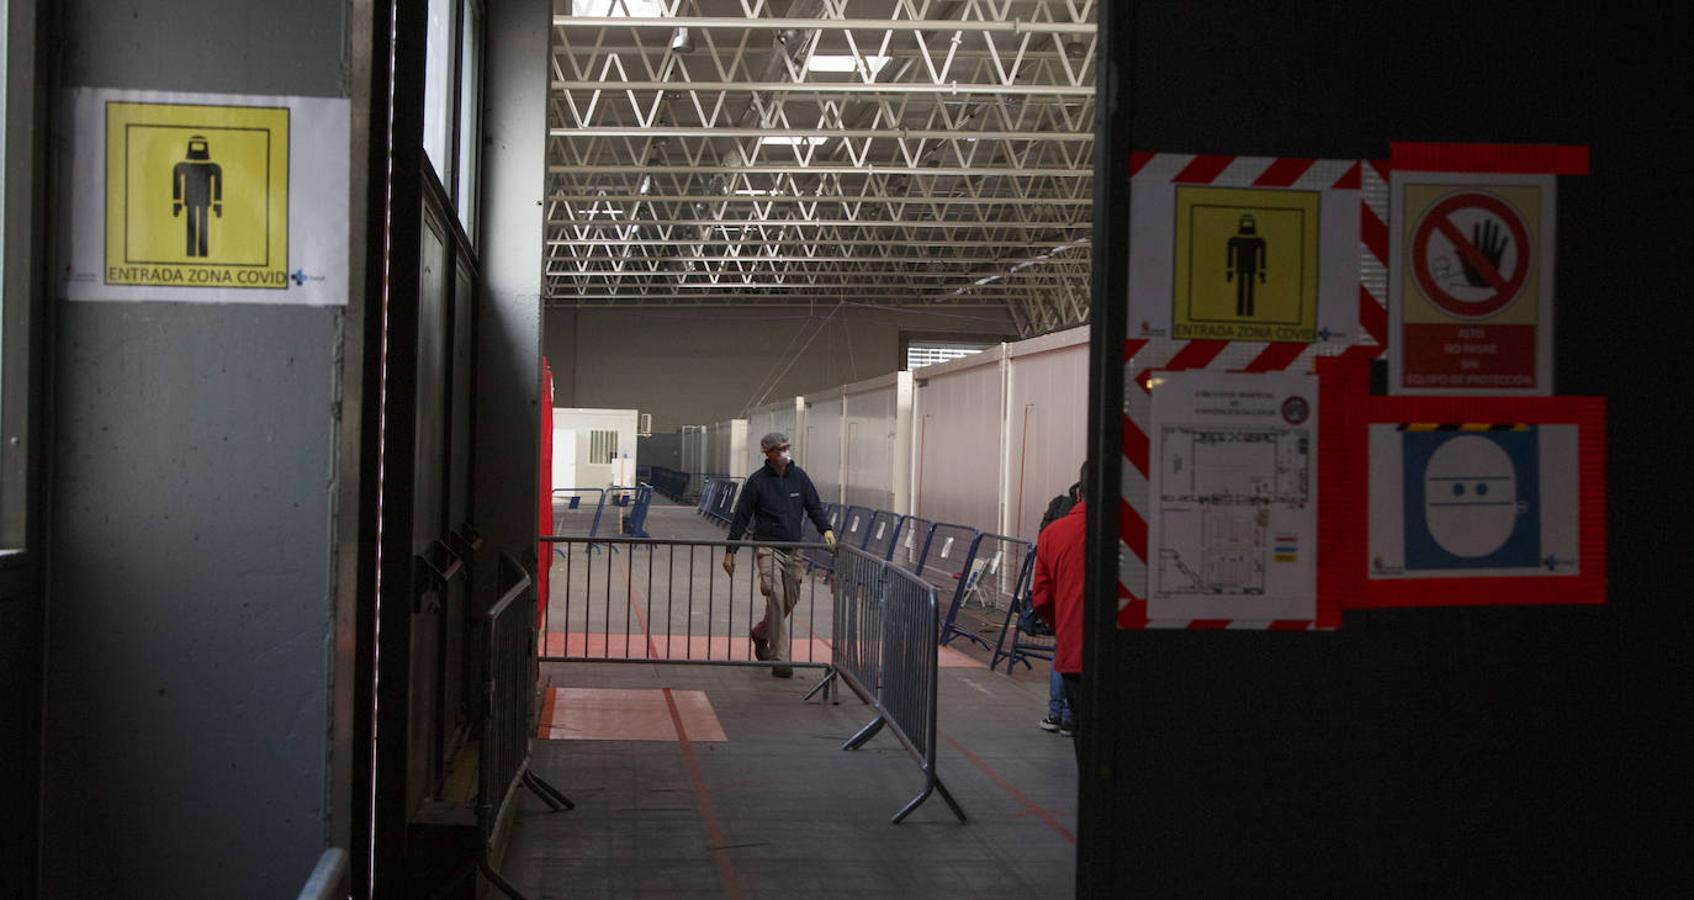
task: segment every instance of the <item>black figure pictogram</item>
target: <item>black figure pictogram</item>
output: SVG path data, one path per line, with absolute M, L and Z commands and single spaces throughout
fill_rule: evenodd
M 185 224 L 186 234 L 186 255 L 190 257 L 204 257 L 208 255 L 208 207 L 221 219 L 222 213 L 223 177 L 221 166 L 210 160 L 209 145 L 204 137 L 195 134 L 188 141 L 186 159 L 175 164 L 172 177 L 173 193 L 173 217 L 181 217 L 185 209 L 188 213 Z
M 1486 220 L 1472 224 L 1471 244 L 1487 263 L 1493 272 L 1498 273 L 1502 257 L 1510 239 L 1506 236 L 1498 223 Z M 1466 282 L 1473 287 L 1489 287 L 1492 283 L 1488 277 L 1466 257 L 1460 253 L 1459 258 Z
M 1243 214 L 1239 222 L 1238 233 L 1228 239 L 1226 281 L 1234 280 L 1237 286 L 1237 302 L 1236 315 L 1241 316 L 1254 316 L 1255 278 L 1260 285 L 1266 281 L 1266 241 L 1256 234 L 1256 223 L 1252 214 Z

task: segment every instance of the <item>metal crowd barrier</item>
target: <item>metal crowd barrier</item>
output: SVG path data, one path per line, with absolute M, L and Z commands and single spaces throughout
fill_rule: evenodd
M 479 867 L 487 879 L 510 898 L 522 900 L 521 895 L 494 869 L 490 857 L 507 822 L 509 806 L 519 786 L 525 786 L 553 810 L 574 809 L 574 804 L 555 788 L 529 770 L 531 742 L 536 731 L 538 663 L 535 623 L 536 590 L 528 571 L 508 553 L 500 553 L 498 579 L 502 595 L 484 616 L 482 634 L 484 641 L 483 681 L 485 706 L 479 710 L 479 791 L 476 811 L 479 831 Z
M 329 900 L 348 896 L 346 881 L 348 876 L 348 853 L 339 847 L 324 850 L 298 895 L 298 900 Z
M 744 480 L 736 477 L 721 481 L 713 511 L 708 515 L 722 522 L 727 523 L 733 518 L 735 505 Z
M 607 491 L 602 488 L 586 488 L 569 487 L 553 489 L 552 500 L 555 534 L 595 535 L 598 531 L 606 503 Z
M 1019 662 L 1032 669 L 1031 659 L 1052 660 L 1056 649 L 1056 639 L 1050 627 L 1033 616 L 1031 594 L 1033 575 L 1034 553 L 1030 553 L 1022 577 L 1023 587 L 1011 598 L 990 665 L 991 670 L 998 667 L 1003 659 L 1006 663 L 1006 671 L 1009 676 Z
M 996 649 L 984 637 L 958 626 L 960 610 L 974 600 L 980 607 L 997 609 L 1008 608 L 1016 596 L 1029 590 L 1029 576 L 1033 569 L 1034 547 L 1029 542 L 1002 535 L 983 533 L 975 538 L 943 618 L 941 642 L 944 646 L 959 636 L 980 644 L 986 650 Z
M 873 512 L 870 522 L 866 525 L 864 541 L 861 547 L 873 556 L 886 561 L 890 560 L 897 545 L 906 517 L 885 511 L 878 510 Z
M 891 818 L 897 825 L 935 792 L 940 794 L 961 824 L 967 820 L 965 814 L 940 779 L 936 769 L 939 618 L 934 588 L 917 577 L 854 546 L 842 547 L 834 575 L 834 664 L 829 675 L 808 697 L 839 679 L 876 710 L 876 718 L 843 744 L 843 750 L 856 750 L 887 726 L 918 763 L 925 777 L 923 790 Z
M 923 559 L 924 552 L 927 546 L 930 533 L 936 525 L 934 521 L 916 516 L 907 516 L 902 523 L 900 533 L 888 557 L 889 560 L 902 568 L 915 573 Z
M 809 568 L 826 572 L 833 570 L 835 559 L 834 554 L 826 549 L 815 549 L 802 552 Z M 831 530 L 835 531 L 839 540 L 841 534 L 840 523 L 844 509 L 836 504 L 822 503 L 821 507 L 824 517 L 830 524 Z M 810 516 L 802 515 L 802 542 L 822 544 L 822 534 L 812 521 Z
M 688 501 L 691 475 L 688 473 L 660 466 L 652 466 L 648 480 L 656 491 L 679 503 Z
M 630 514 L 624 519 L 622 533 L 626 535 L 645 538 L 649 536 L 644 527 L 651 504 L 654 491 L 654 486 L 644 484 L 637 487 L 635 491 Z
M 774 662 L 757 660 L 748 631 L 764 617 L 766 601 L 760 590 L 754 548 L 772 548 L 788 553 L 830 552 L 820 543 L 780 543 L 618 538 L 543 537 L 555 547 L 550 590 L 553 596 L 543 619 L 544 639 L 540 658 L 549 661 L 649 662 L 656 660 L 766 667 Z M 817 575 L 803 570 L 799 597 L 787 622 L 792 667 L 826 668 L 830 660 L 830 592 Z M 735 575 L 725 574 L 720 566 L 726 548 L 737 550 Z M 624 552 L 595 556 L 590 545 L 605 545 Z
M 863 548 L 869 525 L 876 511 L 865 507 L 847 506 L 841 526 L 837 531 L 838 540 L 848 545 Z

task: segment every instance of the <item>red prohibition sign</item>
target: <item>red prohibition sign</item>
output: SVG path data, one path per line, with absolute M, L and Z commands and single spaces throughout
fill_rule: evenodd
M 1467 318 L 1485 317 L 1501 310 L 1513 300 L 1522 286 L 1531 263 L 1528 234 L 1517 213 L 1495 195 L 1468 191 L 1445 198 L 1426 213 L 1415 231 L 1412 250 L 1413 271 L 1419 286 L 1430 299 L 1448 313 Z M 1511 279 L 1503 279 L 1497 269 L 1451 221 L 1450 214 L 1465 208 L 1476 208 L 1494 214 L 1506 223 L 1516 246 L 1516 267 Z M 1447 238 L 1470 267 L 1483 275 L 1495 291 L 1494 296 L 1480 301 L 1465 301 L 1451 295 L 1433 278 L 1429 270 L 1428 245 L 1432 233 L 1438 230 Z

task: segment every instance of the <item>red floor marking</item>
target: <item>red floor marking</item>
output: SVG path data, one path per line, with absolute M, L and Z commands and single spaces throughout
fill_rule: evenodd
M 630 601 L 647 643 L 648 658 L 652 658 L 658 655 L 648 628 L 643 605 L 639 598 L 640 592 L 635 589 L 633 576 L 627 563 L 620 555 L 618 562 L 628 586 Z
M 728 850 L 724 848 L 725 840 L 702 774 L 692 752 L 690 741 L 669 687 L 663 689 L 665 700 L 676 731 L 678 743 L 687 768 L 699 810 L 704 818 L 712 848 L 712 852 L 726 896 L 733 898 L 745 897 L 738 883 Z
M 538 725 L 538 731 L 536 737 L 543 740 L 548 738 L 555 714 L 556 702 L 556 690 L 547 688 L 544 692 L 544 699 Z
M 1023 806 L 1026 813 L 1035 816 L 1066 840 L 1074 845 L 1076 841 L 1075 835 L 1061 824 L 1053 813 L 1033 801 L 981 759 L 949 735 L 938 730 L 940 736 Z

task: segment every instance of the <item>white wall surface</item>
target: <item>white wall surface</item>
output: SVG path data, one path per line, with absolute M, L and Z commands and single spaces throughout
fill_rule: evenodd
M 909 502 L 912 377 L 911 372 L 897 372 L 890 375 L 845 387 L 846 408 L 842 481 L 846 504 L 905 513 Z
M 971 357 L 920 369 L 913 375 L 916 381 L 913 422 L 915 448 L 913 482 L 915 514 L 931 520 L 971 526 L 986 532 L 999 532 L 1001 523 L 1004 428 L 1004 369 L 1005 349 L 1004 344 Z
M 901 335 L 1015 335 L 1014 325 L 1001 309 L 975 309 L 902 311 L 851 307 L 840 309 L 820 305 L 814 314 L 803 310 L 721 310 L 679 309 L 546 311 L 547 355 L 554 368 L 558 402 L 587 407 L 637 408 L 653 413 L 656 431 L 746 415 L 751 408 L 881 375 L 901 368 Z
M 796 461 L 809 475 L 823 503 L 842 503 L 842 469 L 845 403 L 842 391 L 838 388 L 807 397 L 808 406 L 805 415 L 805 459 L 796 454 Z
M 1006 533 L 1032 541 L 1048 502 L 1075 482 L 1086 453 L 1088 328 L 1082 327 L 1008 345 L 1007 382 L 1008 397 L 1007 410 Z

